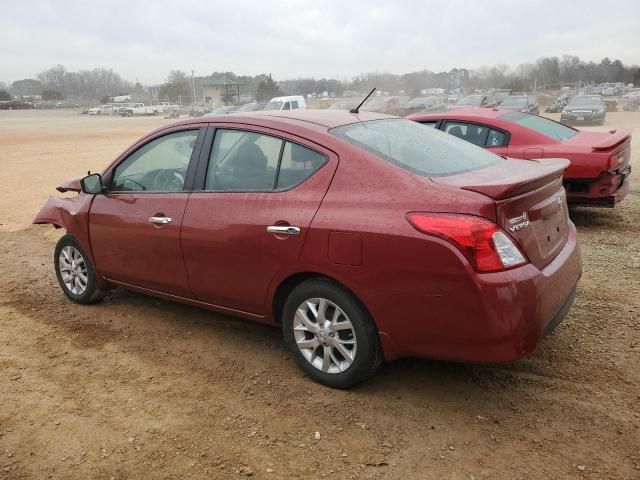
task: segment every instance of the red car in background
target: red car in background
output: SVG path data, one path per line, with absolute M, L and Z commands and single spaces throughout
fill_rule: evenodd
M 404 119 L 368 112 L 354 114 L 337 110 L 293 110 L 196 118 L 160 128 L 139 140 L 101 172 L 64 184 L 58 190 L 79 192 L 74 198 L 50 198 L 33 222 L 67 229 L 52 257 L 58 282 L 69 300 L 84 304 L 98 301 L 109 287 L 117 286 L 281 327 L 286 346 L 299 366 L 311 377 L 331 387 L 347 387 L 370 376 L 384 359 L 413 356 L 488 363 L 512 361 L 530 353 L 544 334 L 554 329 L 570 309 L 581 270 L 575 227 L 569 219 L 561 177 L 569 161 L 528 162 L 506 159 L 451 136 Z
M 631 131 L 625 129 L 602 132 L 581 131 L 543 117 L 520 112 L 498 109 L 465 108 L 437 114 L 416 114 L 405 117 L 446 132 L 504 156 L 521 159 L 566 158 L 571 162 L 563 177 L 569 203 L 588 206 L 613 207 L 628 194 L 630 173 Z

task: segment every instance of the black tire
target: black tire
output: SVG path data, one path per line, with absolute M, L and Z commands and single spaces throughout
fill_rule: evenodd
M 322 384 L 334 388 L 348 388 L 367 379 L 374 374 L 382 362 L 383 357 L 376 328 L 370 316 L 359 300 L 352 295 L 348 290 L 327 279 L 321 278 L 315 278 L 306 281 L 297 286 L 289 295 L 284 303 L 282 322 L 283 336 L 287 349 L 299 367 L 310 377 Z M 352 363 L 344 371 L 337 373 L 331 373 L 323 371 L 310 363 L 298 347 L 294 332 L 294 324 L 297 308 L 306 301 L 315 298 L 326 299 L 338 306 L 344 313 L 351 323 L 357 342 L 357 349 Z M 338 331 L 336 337 L 334 341 L 341 335 Z M 323 348 L 320 344 L 317 348 Z
M 97 287 L 95 268 L 91 261 L 79 244 L 69 233 L 60 238 L 56 245 L 54 252 L 54 267 L 59 284 L 64 293 L 71 301 L 81 304 L 89 304 L 97 302 L 103 298 L 105 292 Z M 64 248 L 69 247 L 76 250 L 80 256 L 86 269 L 86 287 L 80 292 L 73 292 L 67 285 L 62 275 L 60 258 Z

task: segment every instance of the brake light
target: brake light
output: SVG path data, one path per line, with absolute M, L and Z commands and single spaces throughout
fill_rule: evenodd
M 614 153 L 610 155 L 609 160 L 609 166 L 608 170 L 611 171 L 615 171 L 619 166 L 623 157 L 623 154 L 619 153 Z
M 442 238 L 454 244 L 466 257 L 478 272 L 492 272 L 506 270 L 527 263 L 527 259 L 513 241 L 501 228 L 489 221 L 475 216 L 455 214 L 411 213 L 406 216 L 410 224 L 422 233 Z

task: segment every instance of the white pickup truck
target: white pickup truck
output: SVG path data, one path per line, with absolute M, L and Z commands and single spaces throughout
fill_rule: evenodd
M 131 103 L 127 108 L 123 108 L 119 110 L 120 115 L 124 117 L 131 116 L 157 115 L 165 112 L 165 105 L 148 105 L 146 107 L 144 103 Z

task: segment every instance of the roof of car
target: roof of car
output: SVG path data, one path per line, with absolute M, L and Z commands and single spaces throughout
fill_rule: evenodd
M 504 114 L 513 112 L 512 110 L 496 108 L 470 107 L 465 107 L 461 108 L 457 108 L 449 110 L 445 112 L 429 114 L 417 114 L 411 115 L 407 118 L 416 119 L 424 117 L 446 118 L 461 117 L 470 118 L 474 117 L 477 118 L 494 119 L 498 118 Z
M 285 111 L 275 111 L 237 112 L 215 117 L 208 117 L 203 121 L 208 122 L 241 123 L 258 124 L 266 126 L 283 126 L 294 124 L 310 126 L 314 125 L 329 129 L 348 124 L 394 117 L 374 112 L 362 111 L 356 115 L 344 110 L 328 109 L 297 109 Z M 178 125 L 203 123 L 201 116 L 177 122 Z

